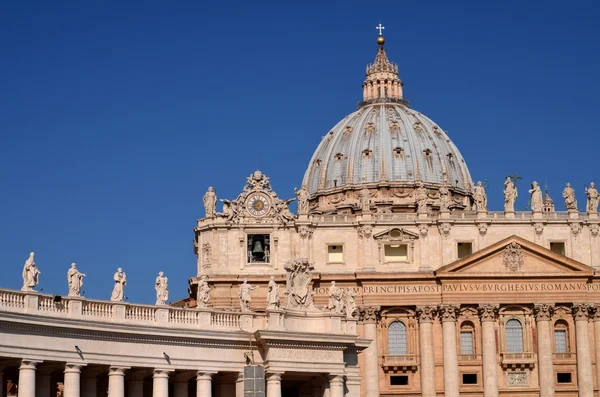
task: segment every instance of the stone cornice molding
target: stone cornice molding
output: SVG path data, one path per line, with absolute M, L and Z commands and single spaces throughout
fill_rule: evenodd
M 495 322 L 498 315 L 499 305 L 495 304 L 479 304 L 478 309 L 479 315 L 481 322 Z
M 554 304 L 543 303 L 541 304 L 534 304 L 534 312 L 536 320 L 537 321 L 550 321 L 554 312 Z
M 432 323 L 436 314 L 437 308 L 434 306 L 417 306 L 416 310 L 418 318 L 419 323 Z
M 365 324 L 376 324 L 380 317 L 380 313 L 381 307 L 379 306 L 372 306 L 368 307 L 362 307 L 359 309 L 361 321 Z
M 590 305 L 586 303 L 573 303 L 572 308 L 572 313 L 575 320 L 576 321 L 587 321 L 589 318 Z
M 450 304 L 442 304 L 438 306 L 438 313 L 440 318 L 442 322 L 456 322 L 457 317 L 460 309 L 460 305 Z

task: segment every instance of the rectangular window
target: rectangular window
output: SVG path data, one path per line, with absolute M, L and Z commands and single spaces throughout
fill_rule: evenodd
M 462 374 L 462 384 L 465 385 L 476 385 L 477 383 L 477 374 L 468 374 L 464 373 L 466 374 Z
M 550 249 L 551 251 L 561 255 L 565 256 L 565 243 L 563 242 L 550 242 Z
M 270 234 L 248 234 L 247 239 L 247 257 L 248 263 L 270 263 Z
M 556 330 L 554 331 L 555 353 L 567 353 L 567 342 L 566 331 L 564 330 Z
M 571 373 L 557 373 L 557 383 L 572 383 L 572 378 Z
M 465 355 L 469 355 L 474 354 L 473 349 L 473 334 L 470 330 L 466 332 L 461 332 L 460 335 L 460 346 L 461 354 Z
M 468 242 L 458 242 L 457 245 L 457 255 L 458 259 L 459 259 L 463 258 L 472 254 L 472 243 Z
M 393 386 L 404 386 L 408 385 L 408 376 L 390 376 L 390 385 Z
M 341 245 L 328 245 L 327 249 L 328 251 L 328 263 L 343 263 L 343 246 Z
M 384 258 L 385 262 L 408 262 L 408 248 L 406 244 L 391 244 L 384 246 Z

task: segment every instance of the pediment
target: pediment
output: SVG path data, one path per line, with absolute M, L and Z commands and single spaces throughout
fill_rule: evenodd
M 486 275 L 514 277 L 523 276 L 550 275 L 579 276 L 590 277 L 594 275 L 594 269 L 580 262 L 556 253 L 525 239 L 514 235 L 439 269 L 435 272 L 437 276 L 480 275 Z
M 378 233 L 373 235 L 373 238 L 377 240 L 390 241 L 404 241 L 418 239 L 418 234 L 403 228 L 391 228 Z

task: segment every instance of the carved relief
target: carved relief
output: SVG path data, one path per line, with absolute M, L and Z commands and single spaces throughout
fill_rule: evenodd
M 488 223 L 482 222 L 477 224 L 479 232 L 482 236 L 486 234 L 488 229 Z
M 398 187 L 393 187 L 389 189 L 389 190 L 392 195 L 399 198 L 405 198 L 409 196 L 413 193 L 413 190 L 411 189 L 402 188 Z
M 535 233 L 538 235 L 541 235 L 543 232 L 544 228 L 544 224 L 538 222 L 533 224 Z
M 576 321 L 587 321 L 589 317 L 589 311 L 591 307 L 589 304 L 583 303 L 574 303 L 572 306 L 572 313 L 575 320 Z
M 304 309 L 314 309 L 312 297 L 314 293 L 311 286 L 313 265 L 309 263 L 307 258 L 299 258 L 287 261 L 284 265 L 284 269 L 286 270 L 286 290 L 285 307 L 289 308 Z
M 597 237 L 600 231 L 600 226 L 597 224 L 591 224 L 590 227 L 590 232 L 593 237 Z
M 503 263 L 505 267 L 509 270 L 514 272 L 519 270 L 522 266 L 524 262 L 524 256 L 521 249 L 521 246 L 515 242 L 513 242 L 505 247 L 503 254 Z
M 418 226 L 420 235 L 423 237 L 425 237 L 428 235 L 429 225 L 427 224 L 419 224 Z
M 357 228 L 357 230 L 359 238 L 364 239 L 371 237 L 372 233 L 372 226 L 370 225 L 362 225 Z
M 444 237 L 448 237 L 450 233 L 451 229 L 451 224 L 447 222 L 442 222 L 444 223 L 440 223 L 438 227 L 439 227 L 440 232 Z
M 417 309 L 417 314 L 419 322 L 420 323 L 432 323 L 436 313 L 436 307 L 432 306 L 418 306 Z
M 375 123 L 371 122 L 368 122 L 365 128 L 365 132 L 367 135 L 374 134 L 376 131 Z
M 534 307 L 534 312 L 536 317 L 536 321 L 547 321 L 551 320 L 554 309 L 554 305 L 552 304 L 535 304 Z
M 443 304 L 439 306 L 438 312 L 442 322 L 444 322 L 448 321 L 455 322 L 456 321 L 458 313 L 459 313 L 459 305 Z
M 373 323 L 377 323 L 380 317 L 380 312 L 381 308 L 378 306 L 373 306 L 371 307 L 361 307 L 359 311 L 361 320 L 366 324 Z
M 304 225 L 302 225 L 298 227 L 298 232 L 300 236 L 302 239 L 311 238 L 313 233 L 313 228 L 309 227 L 311 226 Z
M 527 376 L 526 372 L 507 372 L 507 379 L 508 385 L 527 385 L 528 383 Z
M 203 267 L 209 267 L 211 262 L 212 256 L 212 251 L 211 244 L 209 243 L 204 243 L 202 246 Z
M 340 192 L 328 196 L 326 199 L 327 199 L 328 203 L 333 205 L 341 203 L 345 198 L 345 193 Z
M 497 318 L 499 306 L 495 304 L 480 304 L 478 307 L 479 315 L 482 322 L 486 321 L 490 321 L 495 322 Z
M 570 225 L 571 231 L 574 236 L 578 236 L 580 234 L 582 227 L 581 223 L 571 223 Z

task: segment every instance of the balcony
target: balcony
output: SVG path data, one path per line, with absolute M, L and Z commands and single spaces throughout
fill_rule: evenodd
M 481 364 L 481 355 L 477 354 L 459 354 L 458 357 L 459 365 L 476 365 Z
M 418 360 L 417 355 L 412 354 L 410 355 L 383 355 L 383 367 L 385 371 L 392 371 L 397 372 L 416 371 L 418 366 Z
M 500 354 L 501 360 L 501 364 L 504 369 L 527 368 L 533 368 L 537 360 L 536 354 L 531 352 L 510 353 L 504 352 Z
M 553 363 L 556 364 L 575 364 L 576 362 L 576 353 L 572 352 L 566 352 L 562 353 L 553 353 Z

